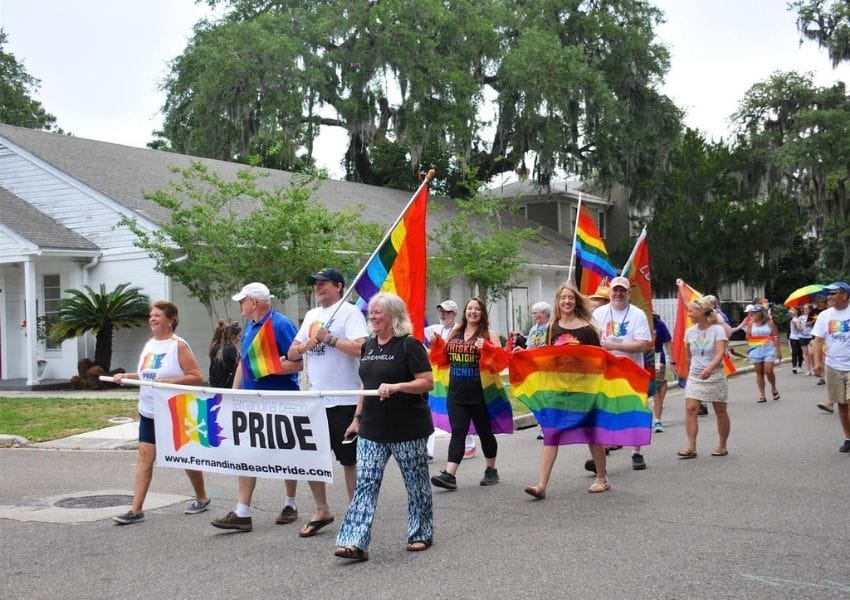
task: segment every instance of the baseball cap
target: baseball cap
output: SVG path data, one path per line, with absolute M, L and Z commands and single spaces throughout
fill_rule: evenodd
M 259 282 L 253 282 L 245 285 L 236 295 L 232 296 L 232 300 L 239 302 L 248 297 L 254 298 L 258 300 L 270 300 L 272 296 L 267 286 Z
M 629 290 L 631 286 L 630 287 L 630 282 L 628 278 L 621 276 L 619 276 L 612 279 L 609 287 L 612 289 L 616 287 L 621 287 Z
M 447 312 L 453 312 L 458 313 L 458 305 L 454 301 L 450 300 L 446 300 L 437 305 L 437 308 L 440 308 Z
M 345 280 L 342 274 L 337 270 L 333 268 L 323 268 L 316 274 L 312 275 L 308 278 L 311 283 L 315 283 L 317 281 L 331 281 L 345 285 Z
M 764 310 L 764 306 L 760 304 L 755 304 L 751 305 L 748 305 L 745 311 L 746 312 L 761 312 Z
M 604 285 L 600 285 L 593 294 L 588 297 L 591 299 L 606 300 L 610 300 L 610 288 Z
M 825 291 L 842 291 L 846 293 L 850 294 L 850 284 L 845 281 L 837 281 L 825 287 Z

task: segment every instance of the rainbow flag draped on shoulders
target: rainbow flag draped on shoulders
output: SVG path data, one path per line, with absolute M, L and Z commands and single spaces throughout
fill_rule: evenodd
M 508 354 L 500 348 L 485 340 L 479 361 L 479 370 L 485 402 L 488 412 L 493 433 L 514 433 L 512 409 L 508 395 L 500 374 L 508 365 Z M 429 360 L 431 364 L 435 384 L 429 394 L 429 402 L 434 426 L 445 431 L 451 431 L 447 406 L 447 398 L 450 374 L 450 363 L 448 358 L 446 342 L 439 335 L 429 348 Z M 469 434 L 475 434 L 474 424 L 470 424 Z
M 257 380 L 268 375 L 281 374 L 283 370 L 272 321 L 269 315 L 254 337 L 246 353 L 242 358 L 243 369 L 251 375 L 252 379 Z
M 671 343 L 673 354 L 673 358 L 676 363 L 676 372 L 680 382 L 680 387 L 684 387 L 683 382 L 688 378 L 687 367 L 685 363 L 685 331 L 693 325 L 693 321 L 687 315 L 687 304 L 704 296 L 682 280 L 678 278 L 677 283 L 678 290 L 676 319 Z M 724 373 L 727 377 L 735 373 L 736 368 L 727 353 L 723 358 Z
M 356 304 L 361 311 L 365 311 L 369 300 L 378 292 L 389 292 L 397 295 L 405 301 L 413 327 L 413 334 L 420 342 L 424 340 L 427 250 L 426 227 L 429 188 L 427 183 L 431 180 L 427 177 L 406 208 L 353 284 L 360 297 Z
M 616 276 L 616 271 L 610 262 L 606 248 L 593 218 L 586 207 L 580 203 L 578 209 L 575 242 L 575 254 L 582 269 L 579 290 L 582 294 L 587 295 L 593 294 L 602 283 Z
M 583 443 L 593 443 L 611 445 L 648 445 L 651 441 L 651 430 L 652 413 L 648 405 L 647 392 L 650 374 L 627 357 L 616 356 L 599 347 L 584 345 L 562 345 L 558 346 L 546 346 L 512 354 L 510 360 L 510 380 L 513 396 L 530 409 L 543 429 L 547 444 L 561 445 Z

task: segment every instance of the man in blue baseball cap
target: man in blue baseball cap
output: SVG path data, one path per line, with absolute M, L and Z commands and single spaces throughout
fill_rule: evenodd
M 825 288 L 827 295 L 829 307 L 819 314 L 812 330 L 813 341 L 812 345 L 814 369 L 814 374 L 819 377 L 825 377 L 828 399 L 829 403 L 836 406 L 845 439 L 838 451 L 850 454 L 850 414 L 848 410 L 848 401 L 850 397 L 850 386 L 847 381 L 850 376 L 850 283 L 843 281 L 836 281 Z M 826 352 L 824 357 L 824 344 Z

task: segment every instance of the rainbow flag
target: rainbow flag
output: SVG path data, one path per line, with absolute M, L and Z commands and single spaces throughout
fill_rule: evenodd
M 283 370 L 283 366 L 281 362 L 271 318 L 267 318 L 253 339 L 246 353 L 242 358 L 243 369 L 250 374 L 253 380 L 257 380 L 268 375 L 281 374 Z
M 627 357 L 616 356 L 596 346 L 578 345 L 556 346 L 546 346 L 512 354 L 510 360 L 510 381 L 513 395 L 530 409 L 543 429 L 547 444 L 554 443 L 558 445 L 582 443 L 640 446 L 651 443 L 652 413 L 648 405 L 647 392 L 650 374 Z
M 654 340 L 655 336 L 652 301 L 651 270 L 646 228 L 644 227 L 639 236 L 633 249 L 622 270 L 621 275 L 629 279 L 630 285 L 630 303 L 641 309 L 646 315 L 649 328 Z M 650 397 L 655 394 L 655 352 L 653 348 L 644 352 L 644 366 L 651 374 L 649 393 Z
M 595 223 L 586 206 L 579 204 L 575 240 L 575 253 L 582 270 L 579 291 L 585 295 L 593 294 L 601 283 L 616 276 L 616 272 L 609 260 L 608 254 Z
M 220 394 L 205 399 L 197 397 L 191 394 L 183 394 L 169 397 L 168 405 L 172 423 L 172 437 L 175 451 L 191 442 L 197 443 L 206 448 L 219 447 L 223 439 L 222 433 L 223 429 L 217 422 L 218 412 L 221 406 L 222 399 Z
M 773 343 L 773 336 L 752 336 L 747 338 L 748 352 L 766 345 Z
M 685 363 L 685 344 L 684 335 L 686 330 L 693 325 L 693 321 L 687 316 L 687 304 L 704 296 L 679 278 L 677 282 L 678 290 L 676 319 L 671 343 L 673 354 L 673 359 L 676 363 L 676 371 L 682 387 L 682 382 L 686 380 L 688 375 Z M 723 358 L 724 373 L 727 377 L 735 373 L 736 369 L 727 353 Z
M 508 365 L 508 354 L 501 348 L 495 346 L 486 340 L 479 361 L 480 378 L 493 433 L 513 433 L 513 421 L 512 408 L 500 373 Z M 429 349 L 429 358 L 434 378 L 434 385 L 429 394 L 429 402 L 434 426 L 445 431 L 451 431 L 447 405 L 447 397 L 450 373 L 450 365 L 447 354 L 445 341 L 439 335 Z M 475 434 L 475 427 L 471 422 L 468 434 Z
M 360 297 L 356 305 L 364 312 L 371 297 L 378 292 L 389 292 L 400 296 L 405 302 L 413 327 L 413 336 L 424 342 L 424 333 L 426 294 L 426 269 L 427 259 L 426 220 L 429 189 L 427 179 L 414 195 L 407 207 L 379 248 L 375 251 L 367 264 L 353 285 Z

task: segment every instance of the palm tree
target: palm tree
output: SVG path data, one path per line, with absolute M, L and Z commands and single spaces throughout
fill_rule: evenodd
M 113 331 L 117 328 L 131 328 L 141 326 L 147 322 L 149 310 L 149 298 L 136 287 L 128 287 L 130 283 L 119 284 L 112 292 L 107 292 L 105 284 L 101 284 L 99 292 L 95 292 L 91 287 L 85 286 L 85 293 L 75 289 L 64 290 L 69 296 L 60 301 L 58 314 L 50 330 L 51 340 L 60 341 L 80 336 L 89 331 L 95 332 L 96 340 L 94 362 L 103 368 L 105 372 L 109 372 L 112 354 Z

